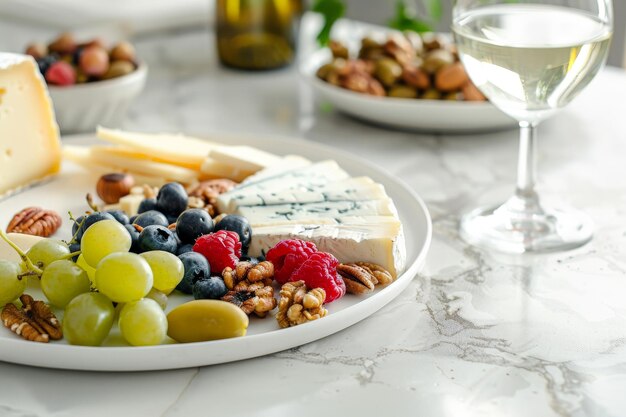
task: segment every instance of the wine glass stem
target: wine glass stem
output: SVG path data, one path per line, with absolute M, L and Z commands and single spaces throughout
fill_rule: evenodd
M 538 195 L 535 190 L 536 176 L 536 128 L 537 124 L 528 122 L 520 122 L 520 143 L 518 159 L 518 165 L 517 180 L 515 196 L 518 202 L 522 202 L 526 210 L 531 211 L 540 211 Z

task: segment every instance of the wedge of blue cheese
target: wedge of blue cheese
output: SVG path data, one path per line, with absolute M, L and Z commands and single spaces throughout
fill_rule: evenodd
M 218 198 L 218 207 L 221 212 L 245 216 L 253 228 L 253 235 L 249 253 L 252 257 L 264 254 L 281 240 L 296 238 L 314 242 L 319 250 L 331 253 L 344 263 L 361 261 L 379 264 L 396 276 L 404 271 L 406 260 L 405 238 L 396 207 L 386 193 L 384 186 L 367 177 L 351 177 L 333 161 L 328 160 L 309 164 L 297 162 L 302 165 L 294 169 L 281 170 L 275 167 L 260 171 L 234 189 Z

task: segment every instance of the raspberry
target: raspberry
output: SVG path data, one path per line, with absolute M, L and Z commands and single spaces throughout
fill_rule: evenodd
M 274 279 L 281 285 L 289 281 L 292 274 L 303 262 L 313 254 L 318 251 L 314 243 L 296 239 L 292 240 L 284 240 L 280 242 L 267 252 L 266 256 L 266 260 L 270 261 L 274 265 L 275 271 Z
M 71 65 L 66 62 L 62 61 L 58 61 L 51 64 L 45 73 L 45 78 L 48 83 L 56 85 L 63 86 L 75 84 L 76 80 L 76 73 L 74 69 Z
M 326 293 L 326 304 L 332 301 L 342 297 L 346 291 L 345 283 L 336 270 L 339 263 L 337 259 L 331 254 L 323 252 L 318 252 L 311 255 L 291 276 L 290 280 L 291 282 L 303 280 L 308 288 L 315 288 L 319 287 L 324 289 Z
M 193 247 L 193 251 L 202 254 L 208 260 L 212 274 L 217 274 L 221 275 L 222 271 L 227 267 L 235 268 L 238 261 L 241 256 L 241 250 L 242 246 L 237 233 L 229 231 L 218 231 L 218 232 L 202 236 L 197 239 Z

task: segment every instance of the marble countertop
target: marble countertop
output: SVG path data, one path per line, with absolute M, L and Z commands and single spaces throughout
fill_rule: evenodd
M 460 241 L 457 232 L 458 215 L 481 200 L 507 195 L 514 181 L 517 146 L 516 131 L 452 136 L 389 131 L 348 118 L 314 102 L 310 88 L 300 80 L 295 68 L 256 74 L 226 70 L 218 66 L 208 30 L 167 33 L 137 40 L 138 50 L 150 67 L 147 89 L 132 107 L 124 128 L 155 131 L 213 132 L 221 131 L 304 137 L 349 151 L 384 167 L 411 185 L 426 200 L 434 221 L 433 243 L 422 272 L 402 295 L 372 316 L 340 333 L 298 348 L 255 359 L 205 368 L 143 373 L 94 373 L 50 370 L 0 363 L 0 417 L 132 416 L 334 416 L 345 415 L 366 416 L 409 415 L 458 417 L 491 416 L 626 416 L 626 244 L 626 177 L 624 169 L 626 150 L 626 118 L 623 111 L 626 94 L 626 72 L 607 68 L 571 107 L 539 128 L 541 191 L 585 210 L 596 222 L 596 236 L 590 244 L 571 252 L 531 256 L 507 256 L 480 251 Z

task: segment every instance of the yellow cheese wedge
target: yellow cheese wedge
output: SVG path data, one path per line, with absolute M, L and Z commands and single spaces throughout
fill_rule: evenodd
M 201 165 L 181 162 L 174 162 L 155 157 L 136 151 L 135 149 L 123 146 L 106 146 L 108 145 L 101 146 L 97 145 L 91 147 L 93 152 L 103 153 L 103 154 L 145 160 L 174 165 L 196 171 L 200 171 Z
M 44 81 L 33 58 L 26 55 L 0 53 L 0 198 L 56 173 L 60 170 L 61 156 L 59 133 L 51 101 Z
M 242 170 L 254 171 L 255 172 L 280 163 L 282 158 L 274 154 L 267 152 L 248 146 L 218 146 L 210 151 L 209 156 L 213 160 L 227 164 Z
M 212 158 L 206 158 L 201 168 L 201 173 L 202 179 L 227 178 L 237 182 L 240 182 L 257 172 L 257 171 L 244 170 L 234 166 L 213 160 Z
M 155 134 L 127 132 L 121 130 L 109 129 L 102 127 L 98 127 L 97 132 L 97 137 L 105 141 L 119 145 L 122 145 L 144 155 L 166 162 L 174 164 L 184 164 L 199 167 L 212 149 L 219 145 L 208 141 L 179 134 Z

